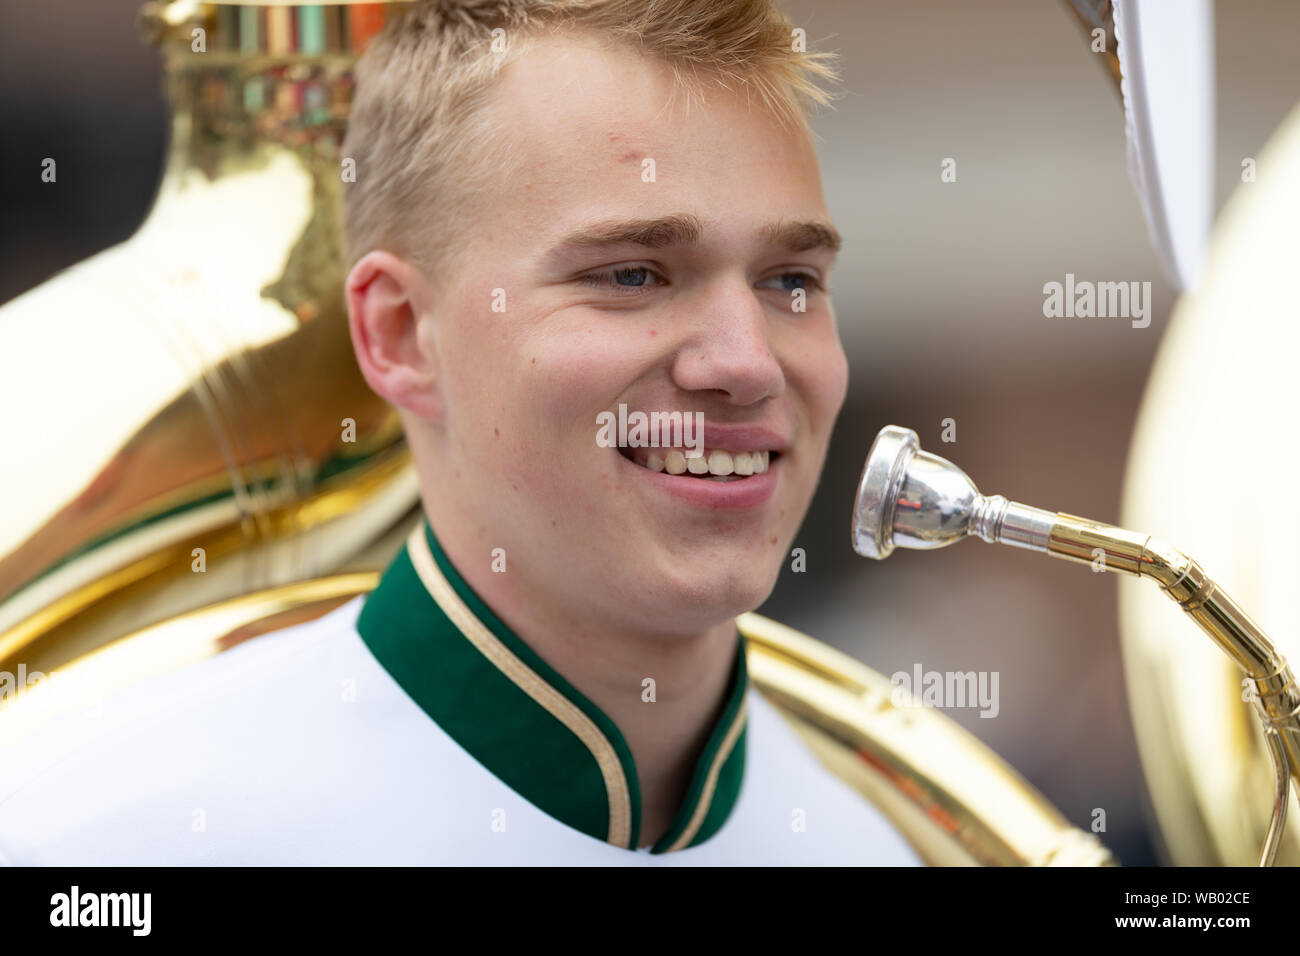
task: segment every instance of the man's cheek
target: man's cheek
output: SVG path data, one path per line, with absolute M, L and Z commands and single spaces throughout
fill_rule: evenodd
M 809 374 L 806 380 L 816 397 L 815 404 L 818 410 L 833 417 L 838 414 L 847 396 L 848 378 L 848 366 L 847 359 L 837 338 L 826 342 L 826 347 L 819 352 L 817 364 L 807 370 Z
M 506 450 L 507 459 L 502 465 L 504 473 L 509 474 L 513 493 L 524 495 L 544 509 L 548 515 L 569 514 L 585 509 L 590 510 L 592 502 L 592 485 L 598 477 L 578 462 L 568 461 L 551 448 L 535 445 L 517 445 Z
M 832 325 L 816 331 L 815 344 L 800 355 L 800 361 L 792 368 L 790 376 L 797 390 L 809 397 L 809 404 L 818 413 L 837 415 L 847 396 L 849 373 L 848 360 L 838 333 Z

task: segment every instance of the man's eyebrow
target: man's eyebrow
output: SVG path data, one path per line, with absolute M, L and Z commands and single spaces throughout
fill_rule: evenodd
M 763 230 L 765 239 L 771 243 L 785 248 L 793 252 L 802 252 L 818 249 L 826 249 L 833 252 L 838 252 L 842 245 L 842 237 L 831 223 L 820 221 L 793 221 L 771 224 Z
M 576 250 L 580 251 L 618 245 L 636 245 L 651 248 L 693 244 L 699 241 L 704 231 L 704 224 L 697 216 L 687 213 L 645 219 L 609 220 L 589 224 L 561 239 L 550 252 L 553 256 Z M 842 243 L 840 234 L 829 222 L 814 221 L 783 221 L 767 225 L 760 232 L 768 244 L 780 246 L 794 252 L 803 252 L 821 248 L 838 251 Z
M 555 247 L 556 252 L 572 249 L 586 249 L 614 245 L 631 244 L 654 248 L 697 242 L 703 232 L 703 223 L 696 216 L 689 214 L 674 214 L 656 218 L 627 220 L 611 220 L 590 224 L 562 239 Z

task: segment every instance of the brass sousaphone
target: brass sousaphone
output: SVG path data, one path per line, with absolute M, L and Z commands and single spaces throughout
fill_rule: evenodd
M 0 748 L 60 710 L 320 614 L 371 588 L 419 515 L 415 478 L 394 413 L 367 390 L 353 361 L 343 311 L 339 249 L 341 143 L 355 58 L 397 5 L 286 5 L 178 1 L 146 5 L 141 26 L 162 51 L 174 120 L 165 176 L 150 218 L 133 238 L 63 273 L 0 309 L 0 330 L 12 355 L 52 355 L 51 328 L 67 343 L 56 350 L 83 384 L 76 398 L 41 368 L 6 367 L 0 388 L 9 407 L 39 407 L 45 425 L 30 459 L 0 516 L 0 673 L 29 676 L 0 702 Z M 898 705 L 898 691 L 885 676 L 805 635 L 754 614 L 742 616 L 753 679 L 829 766 L 881 808 L 929 864 L 1097 865 L 1115 862 L 1095 836 L 1074 826 L 998 756 L 936 709 Z

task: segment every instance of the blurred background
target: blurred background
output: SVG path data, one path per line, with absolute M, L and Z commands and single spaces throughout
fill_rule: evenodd
M 1117 521 L 1128 444 L 1149 368 L 1175 300 L 1159 269 L 1126 167 L 1123 111 L 1116 88 L 1066 5 L 1038 0 L 930 0 L 908 4 L 870 0 L 785 0 L 783 5 L 814 48 L 840 52 L 844 95 L 815 121 L 828 207 L 846 242 L 832 285 L 852 374 L 850 397 L 837 429 L 820 491 L 796 545 L 807 550 L 807 572 L 785 572 L 763 612 L 827 641 L 882 671 L 998 671 L 1001 711 L 987 720 L 974 708 L 947 712 L 1009 761 L 1078 826 L 1088 828 L 1095 807 L 1107 810 L 1106 843 L 1126 865 L 1154 864 L 1158 858 L 1123 682 L 1114 581 L 1059 562 L 977 542 L 927 555 L 901 551 L 884 564 L 857 558 L 849 544 L 850 508 L 864 455 L 879 427 L 892 423 L 915 429 L 925 448 L 952 459 L 984 492 L 1107 521 Z M 144 219 L 161 175 L 168 125 L 158 50 L 141 43 L 135 21 L 139 0 L 51 0 L 0 7 L 0 302 L 8 301 L 69 265 L 128 237 Z M 1217 133 L 1216 210 L 1240 181 L 1241 159 L 1254 156 L 1300 96 L 1300 5 L 1288 0 L 1234 0 L 1216 7 Z M 1124 320 L 1047 320 L 1042 315 L 1044 284 L 1072 272 L 1080 279 L 1151 281 L 1152 324 L 1137 330 Z M 29 171 L 59 155 L 59 189 L 44 190 Z M 940 163 L 955 158 L 957 182 L 940 182 Z M 942 421 L 956 422 L 956 442 L 941 442 Z

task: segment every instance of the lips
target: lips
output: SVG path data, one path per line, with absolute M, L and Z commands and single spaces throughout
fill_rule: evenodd
M 739 512 L 745 509 L 757 516 L 760 507 L 772 499 L 783 480 L 788 441 L 782 430 L 758 424 L 722 424 L 705 420 L 694 435 L 695 443 L 686 447 L 656 447 L 652 444 L 617 448 L 631 485 L 658 498 L 713 512 Z
M 635 461 L 638 453 L 643 454 L 648 465 L 649 452 L 660 453 L 663 449 L 619 449 L 621 466 L 631 487 L 640 489 L 656 498 L 694 511 L 714 514 L 751 515 L 757 517 L 767 513 L 762 507 L 773 499 L 781 482 L 785 463 L 784 455 L 773 450 L 768 453 L 768 470 L 750 475 L 735 475 L 733 455 L 731 475 L 691 474 L 689 470 L 679 475 L 670 474 L 667 470 L 657 471 Z
M 626 459 L 650 471 L 690 479 L 732 482 L 767 473 L 774 455 L 779 458 L 780 452 L 769 449 L 743 449 L 705 448 L 702 452 L 684 448 L 640 448 L 636 449 L 619 449 Z

